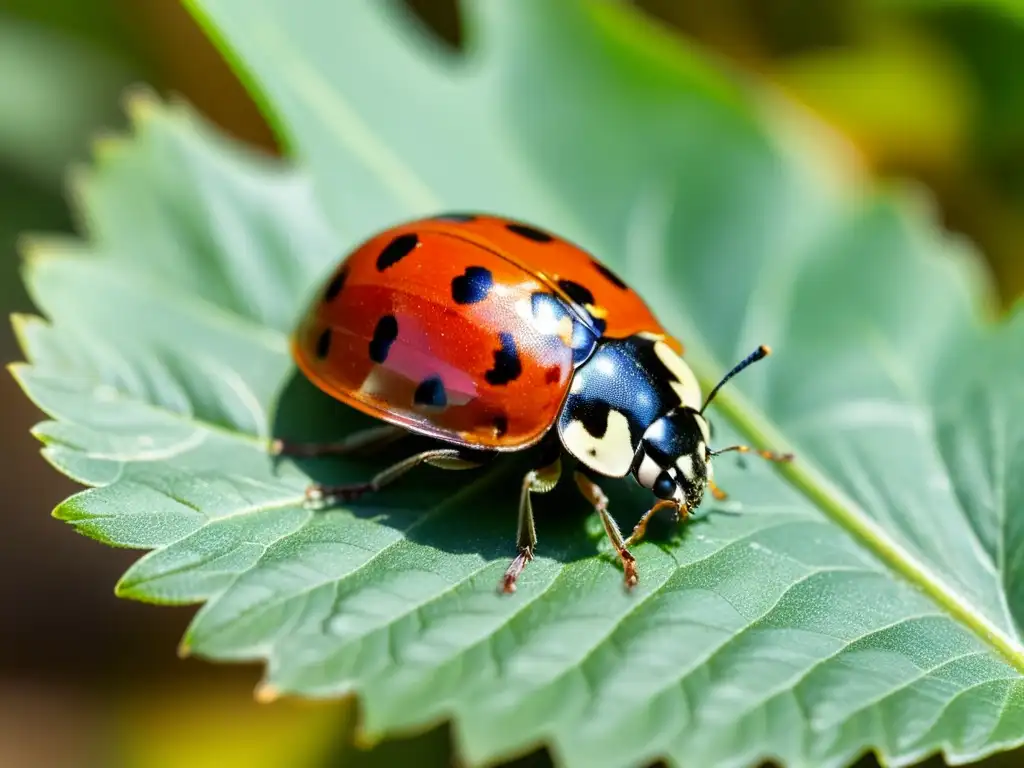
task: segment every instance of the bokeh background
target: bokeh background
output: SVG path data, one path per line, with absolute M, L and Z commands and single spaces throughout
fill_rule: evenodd
M 176 645 L 193 611 L 133 604 L 113 597 L 114 581 L 137 555 L 94 544 L 48 516 L 54 505 L 78 489 L 44 462 L 29 431 L 39 416 L 9 376 L 0 376 L 0 489 L 4 519 L 0 545 L 0 766 L 247 767 L 353 765 L 451 765 L 446 730 L 361 751 L 351 743 L 355 711 L 350 703 L 260 705 L 251 700 L 258 668 L 217 666 L 176 658 Z M 932 191 L 946 226 L 976 242 L 1006 306 L 1024 293 L 1024 1 L 992 0 L 645 0 L 638 4 L 728 66 L 762 79 L 845 135 L 864 170 L 880 179 L 915 179 Z M 68 168 L 88 161 L 91 141 L 125 126 L 120 99 L 125 87 L 145 82 L 163 94 L 181 94 L 228 133 L 275 154 L 279 149 L 246 93 L 176 0 L 0 0 L 0 311 L 32 311 L 18 277 L 17 237 L 26 232 L 72 232 L 75 225 L 65 197 Z M 449 45 L 460 45 L 458 14 L 453 0 L 405 0 Z M 18 360 L 17 346 L 6 322 L 0 325 L 0 361 Z M 987 766 L 1024 764 L 1024 754 L 990 759 Z M 547 765 L 540 752 L 518 764 Z

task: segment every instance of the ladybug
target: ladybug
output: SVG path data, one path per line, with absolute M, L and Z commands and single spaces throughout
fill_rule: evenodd
M 380 233 L 363 242 L 340 263 L 316 295 L 293 336 L 292 353 L 301 372 L 323 392 L 384 422 L 333 445 L 304 445 L 276 441 L 272 450 L 279 455 L 346 454 L 369 449 L 414 433 L 432 439 L 430 448 L 388 467 L 367 482 L 342 486 L 311 485 L 306 496 L 316 503 L 347 501 L 382 488 L 421 463 L 454 469 L 478 467 L 504 454 L 539 446 L 537 466 L 524 477 L 518 513 L 517 551 L 499 587 L 513 593 L 518 576 L 533 556 L 537 544 L 530 496 L 552 490 L 560 479 L 563 455 L 576 459 L 575 483 L 597 512 L 623 566 L 627 588 L 638 583 L 637 566 L 628 547 L 642 536 L 650 516 L 662 509 L 672 510 L 681 521 L 699 505 L 708 488 L 718 498 L 726 497 L 713 482 L 711 458 L 727 451 L 748 451 L 741 445 L 711 450 L 711 427 L 703 412 L 725 381 L 770 352 L 764 345 L 738 364 L 703 401 L 697 379 L 682 358 L 683 346 L 665 330 L 640 297 L 612 271 L 580 247 L 525 222 L 490 215 L 453 213 L 412 221 Z M 628 538 L 623 538 L 596 477 L 620 478 L 630 474 L 657 498 Z M 760 451 L 766 459 L 785 461 L 793 457 Z

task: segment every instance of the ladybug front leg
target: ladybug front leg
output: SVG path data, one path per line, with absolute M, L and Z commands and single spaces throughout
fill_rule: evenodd
M 728 498 L 728 494 L 717 485 L 714 480 L 708 480 L 708 487 L 712 494 L 714 499 L 718 501 L 723 501 Z
M 638 542 L 645 534 L 648 523 L 652 516 L 662 510 L 670 508 L 676 510 L 676 517 L 681 521 L 685 521 L 688 514 L 687 508 L 678 504 L 672 500 L 660 500 L 651 507 L 641 518 L 636 525 L 633 531 L 624 544 L 628 547 Z
M 307 501 L 316 504 L 327 504 L 354 500 L 368 493 L 375 492 L 392 483 L 414 468 L 424 463 L 430 463 L 448 469 L 466 469 L 479 466 L 480 462 L 467 459 L 459 449 L 434 449 L 415 454 L 386 468 L 366 482 L 340 485 L 328 485 L 312 484 L 306 491 Z
M 270 453 L 276 457 L 284 456 L 313 457 L 329 455 L 351 455 L 371 452 L 382 448 L 410 434 L 407 430 L 391 425 L 384 425 L 355 432 L 342 440 L 330 443 L 294 443 L 279 439 L 273 440 L 270 446 Z
M 608 511 L 608 498 L 601 488 L 583 473 L 576 471 L 574 477 L 577 485 L 584 497 L 592 504 L 599 515 L 608 537 L 621 560 L 624 570 L 626 588 L 633 588 L 638 582 L 638 576 L 635 558 L 629 551 L 617 524 Z
M 501 585 L 502 591 L 506 593 L 515 593 L 517 579 L 529 561 L 533 559 L 533 554 L 537 541 L 531 499 L 532 493 L 547 493 L 557 486 L 561 473 L 561 458 L 556 458 L 552 463 L 542 468 L 531 471 L 524 476 L 519 507 L 517 535 L 517 543 L 518 553 L 504 574 Z

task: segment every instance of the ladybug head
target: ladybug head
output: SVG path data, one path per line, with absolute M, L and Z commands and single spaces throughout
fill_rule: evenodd
M 713 476 L 711 458 L 716 454 L 734 450 L 746 450 L 746 446 L 732 446 L 714 452 L 709 446 L 711 434 L 710 425 L 703 413 L 724 384 L 741 371 L 770 354 L 769 347 L 762 345 L 732 368 L 710 392 L 700 410 L 687 406 L 680 406 L 653 422 L 645 431 L 633 460 L 632 473 L 642 486 L 651 490 L 659 498 L 691 511 L 699 505 Z
M 632 472 L 640 485 L 651 490 L 659 499 L 672 501 L 679 506 L 692 510 L 700 504 L 709 481 L 712 477 L 711 452 L 709 448 L 710 430 L 708 422 L 698 410 L 687 407 L 679 407 L 654 422 L 645 431 L 633 463 Z

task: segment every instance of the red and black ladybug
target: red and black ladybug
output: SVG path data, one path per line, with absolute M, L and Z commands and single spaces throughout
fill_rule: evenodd
M 727 379 L 770 351 L 763 346 L 739 363 L 703 402 L 697 379 L 681 357 L 683 347 L 667 333 L 639 296 L 614 273 L 582 249 L 532 225 L 491 215 L 447 214 L 406 223 L 371 237 L 341 262 L 309 308 L 294 337 L 293 354 L 301 371 L 325 393 L 387 423 L 329 446 L 274 444 L 278 454 L 306 455 L 350 453 L 413 432 L 436 439 L 439 445 L 395 464 L 364 483 L 339 487 L 311 486 L 307 494 L 312 501 L 348 500 L 381 488 L 423 462 L 447 468 L 476 467 L 502 453 L 523 450 L 547 440 L 558 450 L 523 479 L 516 554 L 501 585 L 509 593 L 537 546 L 530 495 L 551 490 L 559 480 L 563 450 L 580 462 L 574 481 L 598 513 L 623 564 L 627 587 L 637 583 L 637 567 L 628 547 L 642 535 L 649 517 L 660 509 L 672 509 L 682 519 L 700 504 L 706 489 L 723 496 L 712 480 L 711 457 L 727 451 L 747 451 L 745 445 L 712 450 L 704 409 Z M 607 509 L 607 498 L 591 476 L 622 477 L 630 473 L 659 499 L 625 540 Z M 761 455 L 776 461 L 792 458 L 763 451 Z

